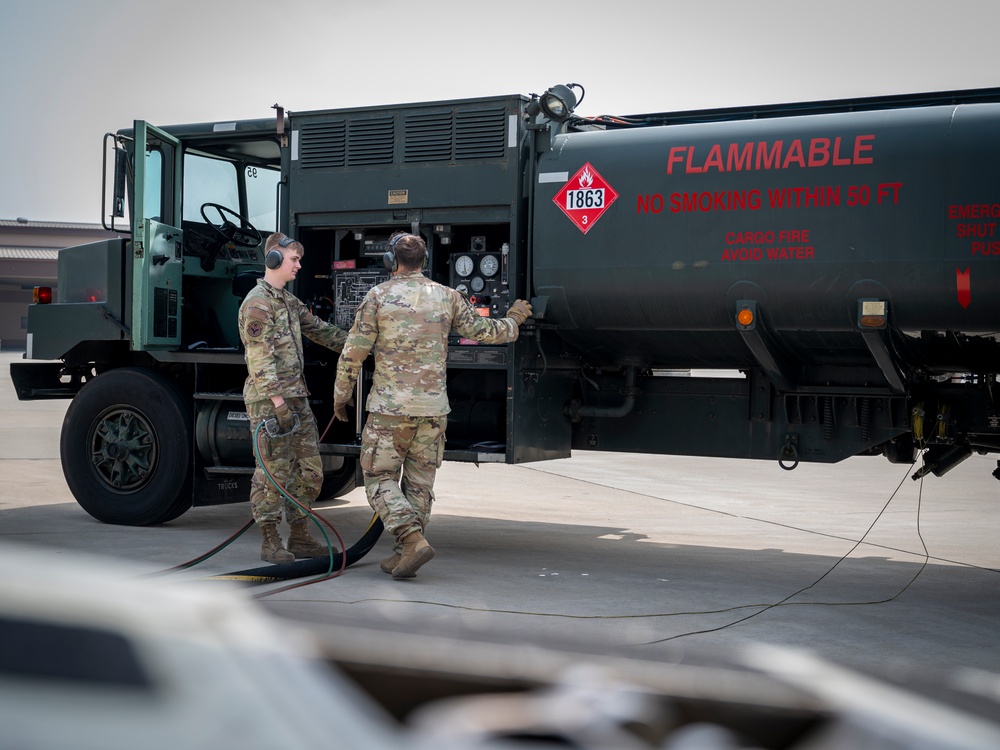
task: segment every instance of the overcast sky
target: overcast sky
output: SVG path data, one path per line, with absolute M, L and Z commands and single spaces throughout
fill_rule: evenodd
M 623 114 L 993 86 L 1000 85 L 997 51 L 1000 5 L 996 0 L 826 0 L 497 0 L 141 0 L 0 0 L 0 219 L 99 222 L 102 136 L 142 118 L 158 125 L 273 116 L 272 104 L 302 110 L 544 91 L 555 83 L 579 82 L 587 88 L 580 114 Z

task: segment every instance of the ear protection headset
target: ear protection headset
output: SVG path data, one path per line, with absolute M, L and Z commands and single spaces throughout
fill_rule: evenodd
M 414 236 L 406 233 L 402 233 L 392 237 L 389 241 L 389 246 L 390 250 L 383 254 L 383 263 L 386 269 L 394 274 L 398 269 L 398 262 L 392 250 L 397 242 L 404 237 Z M 428 260 L 427 257 L 427 251 L 425 250 L 423 259 L 422 268 L 426 268 Z
M 266 267 L 273 270 L 278 268 L 282 265 L 284 257 L 282 252 L 277 249 L 272 249 L 267 254 L 265 258 L 265 263 Z M 278 240 L 278 245 L 283 248 L 287 247 L 296 241 L 293 238 L 285 236 Z

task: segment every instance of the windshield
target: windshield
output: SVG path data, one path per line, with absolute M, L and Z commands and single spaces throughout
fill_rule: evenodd
M 184 200 L 183 221 L 204 222 L 200 208 L 204 203 L 216 203 L 241 214 L 239 183 L 240 173 L 233 162 L 189 153 L 184 156 Z M 262 232 L 276 231 L 276 187 L 281 175 L 278 170 L 255 166 L 247 166 L 243 174 L 246 184 L 247 206 L 247 217 L 252 225 Z
M 245 173 L 248 205 L 248 217 L 253 225 L 263 232 L 270 232 L 277 231 L 277 186 L 280 179 L 280 170 L 254 166 L 248 166 Z

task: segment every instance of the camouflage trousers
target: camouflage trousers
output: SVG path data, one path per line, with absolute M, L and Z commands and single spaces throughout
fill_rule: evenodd
M 381 518 L 387 532 L 397 538 L 394 548 L 397 553 L 403 548 L 399 539 L 415 530 L 423 532 L 429 523 L 432 505 L 434 500 L 433 487 L 437 469 L 442 464 L 447 416 L 425 417 L 414 417 L 369 413 L 363 432 L 360 460 L 368 502 Z
M 256 469 L 251 481 L 250 499 L 252 515 L 257 524 L 281 521 L 283 508 L 285 519 L 290 523 L 303 519 L 307 515 L 286 498 L 268 477 L 268 472 L 301 506 L 310 507 L 320 492 L 324 478 L 318 443 L 318 434 L 315 418 L 306 398 L 290 398 L 285 400 L 292 412 L 299 415 L 300 426 L 293 434 L 281 437 L 271 437 L 264 428 L 260 429 L 258 444 L 260 454 L 256 461 Z M 274 407 L 270 399 L 246 405 L 252 436 L 260 422 L 275 416 Z M 266 468 L 261 465 L 262 458 Z

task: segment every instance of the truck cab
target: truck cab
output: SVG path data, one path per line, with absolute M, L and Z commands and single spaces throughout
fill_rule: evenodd
M 272 119 L 158 128 L 143 122 L 105 137 L 105 184 L 105 227 L 131 235 L 64 249 L 59 253 L 58 284 L 51 303 L 30 305 L 25 361 L 12 364 L 12 375 L 19 398 L 72 398 L 61 436 L 60 454 L 68 486 L 87 511 L 104 522 L 143 525 L 169 521 L 192 506 L 247 499 L 254 460 L 242 392 L 246 371 L 237 325 L 237 313 L 243 297 L 263 274 L 263 238 L 279 228 L 282 205 L 288 206 L 281 161 L 287 160 L 287 146 Z M 325 455 L 325 495 L 330 496 L 354 488 L 354 460 Z M 311 346 L 306 373 L 334 367 L 337 353 Z M 330 391 L 320 383 L 317 394 Z

